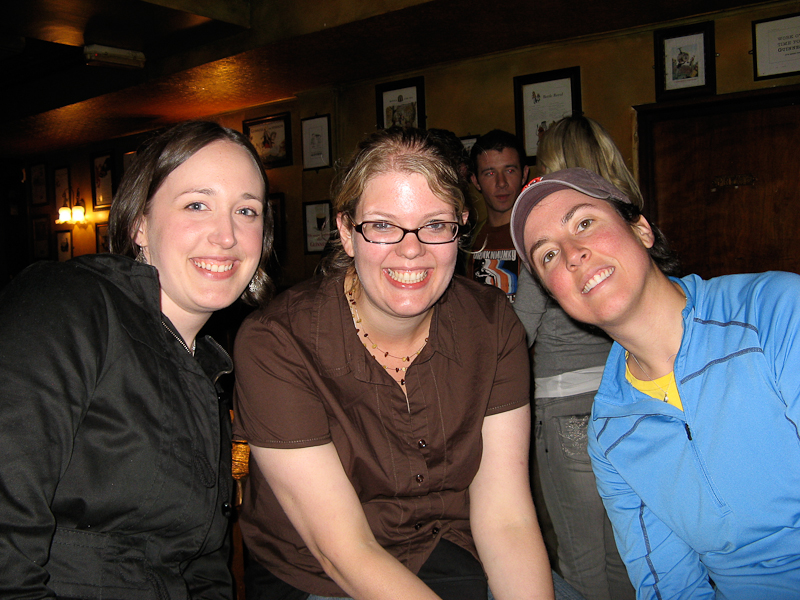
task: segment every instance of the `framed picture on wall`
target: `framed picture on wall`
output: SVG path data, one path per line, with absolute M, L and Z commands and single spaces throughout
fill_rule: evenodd
M 292 152 L 291 121 L 289 112 L 243 121 L 243 132 L 249 139 L 257 151 L 266 169 L 269 169 L 293 165 Z
M 66 167 L 57 168 L 53 170 L 54 192 L 55 204 L 57 208 L 66 207 L 72 208 L 70 169 L 67 165 Z
M 32 219 L 32 225 L 33 233 L 32 237 L 33 243 L 33 259 L 37 260 L 50 258 L 50 216 L 37 216 Z
M 314 170 L 331 167 L 330 114 L 301 119 L 303 157 L 303 164 L 304 170 Z
M 378 130 L 394 126 L 408 126 L 424 128 L 426 119 L 425 112 L 424 78 L 421 76 L 378 85 L 375 87 L 376 101 L 377 124 Z
M 44 164 L 35 164 L 30 167 L 31 206 L 43 206 L 48 204 L 46 181 L 46 169 Z
M 58 231 L 57 230 L 56 235 L 57 255 L 58 261 L 66 261 L 73 257 L 72 231 L 68 230 Z
M 136 151 L 131 151 L 123 154 L 122 157 L 122 174 L 124 175 L 128 170 L 133 163 L 136 157 L 137 153 Z
M 268 199 L 273 211 L 274 235 L 273 247 L 276 255 L 280 262 L 284 261 L 286 256 L 286 229 L 285 206 L 285 194 L 278 192 L 274 193 L 270 193 Z
M 96 226 L 96 253 L 106 253 L 110 252 L 109 232 L 108 223 L 98 223 Z
M 656 98 L 658 102 L 673 99 L 716 94 L 716 81 L 714 27 L 714 21 L 709 21 L 680 27 L 657 30 L 654 33 L 654 48 L 656 75 Z
M 320 202 L 313 202 L 303 203 L 305 250 L 305 254 L 314 254 L 322 252 L 330 236 L 332 226 L 331 219 L 331 205 L 330 201 L 324 201 Z
M 93 204 L 94 210 L 106 210 L 110 208 L 112 202 L 115 183 L 114 176 L 114 170 L 113 153 L 107 152 L 94 155 L 91 162 L 92 180 Z
M 566 116 L 581 112 L 580 66 L 514 77 L 514 88 L 516 135 L 523 143 L 526 152 L 525 163 L 529 165 L 535 164 L 535 160 L 538 150 L 539 137 L 556 121 Z
M 754 79 L 759 80 L 800 74 L 800 12 L 775 18 L 752 21 Z
M 471 135 L 469 136 L 459 137 L 468 155 L 471 151 L 472 147 L 476 142 L 479 136 L 475 135 Z

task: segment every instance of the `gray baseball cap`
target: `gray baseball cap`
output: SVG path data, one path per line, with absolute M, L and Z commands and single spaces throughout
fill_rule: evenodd
M 593 172 L 582 168 L 568 168 L 545 175 L 534 179 L 523 188 L 513 208 L 510 225 L 512 239 L 517 252 L 529 270 L 533 270 L 525 251 L 524 240 L 525 225 L 532 210 L 540 201 L 555 192 L 567 189 L 572 189 L 588 196 L 602 200 L 614 199 L 631 205 L 631 200 L 619 189 L 600 176 Z

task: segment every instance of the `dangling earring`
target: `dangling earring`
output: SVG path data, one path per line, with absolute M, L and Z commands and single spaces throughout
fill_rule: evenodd
M 144 264 L 148 264 L 147 258 L 142 247 L 141 246 L 135 260 L 140 263 Z
M 258 272 L 256 272 L 251 280 L 248 285 L 249 291 L 254 294 L 258 293 L 261 286 L 261 281 Z

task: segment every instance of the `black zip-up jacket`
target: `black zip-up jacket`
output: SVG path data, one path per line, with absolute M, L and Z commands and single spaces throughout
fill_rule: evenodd
M 210 338 L 198 340 L 195 358 L 165 329 L 156 269 L 123 257 L 108 254 L 82 257 L 63 263 L 37 263 L 15 278 L 0 295 L 0 598 L 185 599 L 232 598 L 228 535 L 231 490 L 229 414 L 220 403 L 213 381 L 232 368 L 229 356 Z

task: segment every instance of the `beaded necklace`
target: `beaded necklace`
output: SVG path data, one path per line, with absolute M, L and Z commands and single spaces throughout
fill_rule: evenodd
M 405 363 L 409 363 L 421 353 L 430 338 L 426 337 L 422 345 L 413 355 L 405 356 L 395 356 L 384 350 L 371 340 L 369 340 L 369 345 L 363 340 L 361 340 L 365 348 L 374 356 L 372 350 L 376 350 L 383 354 L 384 358 L 391 357 L 400 360 Z M 360 334 L 365 340 L 369 339 L 369 335 L 360 324 L 362 320 L 358 315 L 357 306 L 352 287 L 347 293 L 351 315 L 353 319 L 357 334 Z M 406 372 L 409 365 L 398 367 L 392 367 L 385 365 L 378 361 L 381 367 L 388 371 L 394 369 L 396 373 Z M 405 378 L 401 376 L 400 383 L 401 387 L 405 385 Z

